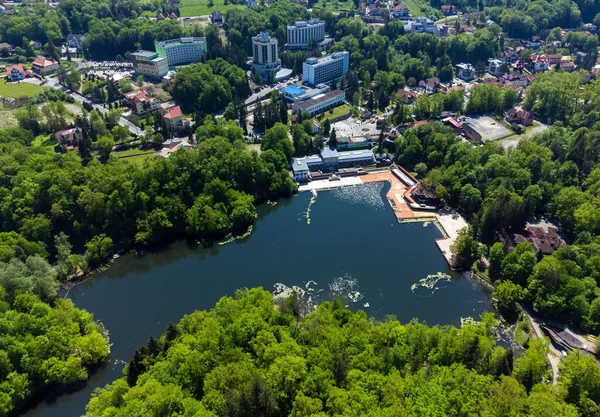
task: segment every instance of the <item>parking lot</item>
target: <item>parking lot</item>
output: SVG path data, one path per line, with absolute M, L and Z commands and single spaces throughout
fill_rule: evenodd
M 375 119 L 365 121 L 361 121 L 357 119 L 351 118 L 332 124 L 331 127 L 335 129 L 338 137 L 346 137 L 353 138 L 365 136 L 370 135 L 375 135 L 379 133 L 379 128 L 378 130 L 375 123 Z
M 483 143 L 490 140 L 495 140 L 509 136 L 513 134 L 511 130 L 507 128 L 501 123 L 490 117 L 486 116 L 473 117 L 475 118 L 467 117 L 466 116 L 464 121 L 470 124 L 475 130 L 481 134 Z

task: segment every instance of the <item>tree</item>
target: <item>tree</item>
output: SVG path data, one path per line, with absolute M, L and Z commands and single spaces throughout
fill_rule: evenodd
M 338 144 L 337 140 L 337 136 L 335 128 L 333 128 L 330 134 L 328 143 L 330 148 L 334 149 L 336 148 Z
M 102 234 L 93 237 L 85 246 L 87 247 L 86 255 L 90 264 L 96 264 L 100 263 L 105 260 L 109 256 L 113 243 L 112 239 L 104 234 Z
M 137 83 L 140 88 L 143 87 L 144 83 L 144 79 L 143 75 L 139 75 L 137 78 Z
M 96 142 L 94 146 L 99 153 L 100 157 L 105 160 L 109 157 L 113 147 L 115 146 L 115 142 L 113 138 L 109 136 L 101 136 Z
M 521 286 L 505 279 L 497 285 L 494 291 L 494 298 L 498 300 L 498 308 L 501 314 L 506 318 L 511 321 L 516 319 L 518 311 L 518 304 L 523 300 L 524 296 L 523 290 Z
M 460 230 L 456 239 L 450 248 L 453 256 L 454 262 L 456 265 L 464 269 L 469 270 L 472 266 L 477 257 L 477 242 L 472 236 L 472 230 L 468 227 Z

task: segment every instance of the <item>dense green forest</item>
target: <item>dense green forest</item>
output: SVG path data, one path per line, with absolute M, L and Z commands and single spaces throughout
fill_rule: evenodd
M 574 353 L 565 358 L 558 388 L 545 384 L 548 371 L 544 356 L 547 347 L 543 341 L 535 341 L 523 355 L 514 359 L 512 351 L 496 346 L 493 337 L 495 321 L 489 313 L 483 316 L 481 323 L 461 327 L 429 327 L 415 320 L 404 325 L 392 318 L 377 324 L 362 311 L 354 313 L 343 307 L 338 300 L 321 304 L 303 320 L 299 316 L 299 298 L 292 296 L 274 304 L 272 295 L 262 289 L 238 290 L 235 297 L 223 297 L 210 312 L 198 311 L 184 317 L 177 326 L 170 325 L 163 336 L 138 349 L 126 368 L 124 377 L 97 391 L 87 407 L 87 417 L 142 415 L 146 417 L 169 415 L 196 416 L 420 416 L 566 416 L 593 415 L 600 401 L 600 369 L 594 365 L 592 358 Z
M 222 236 L 232 230 L 243 230 L 254 222 L 255 214 L 254 202 L 291 194 L 297 190 L 287 171 L 286 153 L 270 149 L 259 156 L 245 147 L 242 130 L 233 122 L 215 121 L 210 117 L 199 127 L 198 148 L 192 151 L 176 153 L 171 158 L 159 160 L 146 166 L 137 166 L 113 157 L 102 163 L 97 159 L 86 161 L 75 153 L 57 154 L 49 149 L 28 147 L 33 137 L 32 132 L 18 128 L 0 131 L 0 207 L 0 224 L 3 231 L 16 231 L 20 236 L 2 233 L 0 246 L 8 255 L 19 238 L 29 243 L 18 251 L 45 256 L 46 251 L 53 260 L 58 255 L 54 237 L 63 231 L 78 254 L 86 246 L 90 263 L 97 263 L 109 255 L 112 243 L 137 243 L 143 245 L 161 242 L 170 236 L 213 237 Z
M 87 379 L 89 370 L 95 368 L 108 356 L 110 349 L 104 329 L 95 321 L 90 313 L 75 308 L 70 300 L 55 298 L 59 285 L 56 277 L 57 272 L 39 256 L 28 256 L 24 262 L 16 258 L 6 263 L 0 263 L 0 416 L 4 416 L 27 405 L 34 398 L 38 399 L 60 392 L 65 387 Z

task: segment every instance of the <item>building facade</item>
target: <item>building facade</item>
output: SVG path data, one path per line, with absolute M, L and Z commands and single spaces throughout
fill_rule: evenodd
M 488 61 L 488 71 L 490 75 L 496 76 L 500 76 L 504 75 L 505 63 L 498 59 L 494 59 L 490 58 Z
M 287 47 L 291 49 L 311 49 L 314 42 L 321 43 L 325 38 L 325 22 L 317 18 L 307 21 L 299 21 L 292 25 L 287 25 Z
M 32 64 L 32 70 L 40 75 L 43 70 L 46 75 L 52 73 L 58 69 L 58 62 L 51 59 L 48 59 L 42 56 L 37 56 Z
M 161 78 L 168 73 L 169 69 L 168 59 L 165 57 L 160 57 L 157 52 L 142 50 L 140 50 L 131 54 L 134 60 L 133 64 L 136 72 L 140 74 L 154 78 Z
M 323 83 L 329 83 L 338 80 L 348 72 L 349 66 L 349 52 L 345 51 L 343 52 L 338 52 L 319 58 L 308 58 L 303 64 L 303 82 L 312 86 Z
M 184 37 L 182 38 L 162 41 L 155 44 L 155 48 L 159 57 L 166 57 L 169 67 L 180 65 L 184 65 L 200 61 L 207 51 L 206 39 L 203 37 Z
M 341 90 L 336 90 L 323 93 L 302 101 L 294 102 L 292 105 L 292 112 L 297 113 L 308 112 L 310 116 L 321 113 L 338 106 L 343 103 L 345 96 L 345 92 Z
M 320 155 L 312 155 L 301 158 L 294 158 L 292 162 L 292 170 L 294 181 L 307 181 L 310 177 L 310 172 L 323 169 L 332 172 L 341 168 L 347 168 L 375 164 L 375 158 L 371 149 L 342 152 L 326 147 L 320 151 Z
M 260 34 L 252 38 L 253 61 L 252 64 L 253 69 L 265 79 L 269 78 L 272 70 L 276 74 L 281 68 L 281 61 L 278 55 L 278 42 L 277 38 L 269 36 L 268 32 L 261 32 Z
M 461 79 L 465 81 L 468 81 L 473 80 L 474 76 L 474 68 L 471 64 L 467 63 L 462 63 L 457 65 L 456 66 L 457 70 L 456 72 L 456 76 Z
M 7 77 L 9 78 L 11 82 L 19 81 L 24 79 L 26 75 L 23 66 L 19 64 L 19 65 L 10 66 L 6 68 L 7 73 Z

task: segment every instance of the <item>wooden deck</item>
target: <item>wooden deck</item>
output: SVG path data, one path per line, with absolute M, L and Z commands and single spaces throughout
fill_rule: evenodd
M 390 203 L 398 220 L 416 220 L 420 219 L 425 220 L 436 220 L 436 216 L 434 212 L 418 211 L 414 211 L 408 204 L 404 198 L 404 194 L 408 191 L 408 187 L 389 171 L 385 172 L 377 173 L 371 173 L 367 175 L 363 175 L 361 179 L 363 183 L 381 182 L 386 181 L 390 183 L 391 187 L 386 196 Z

